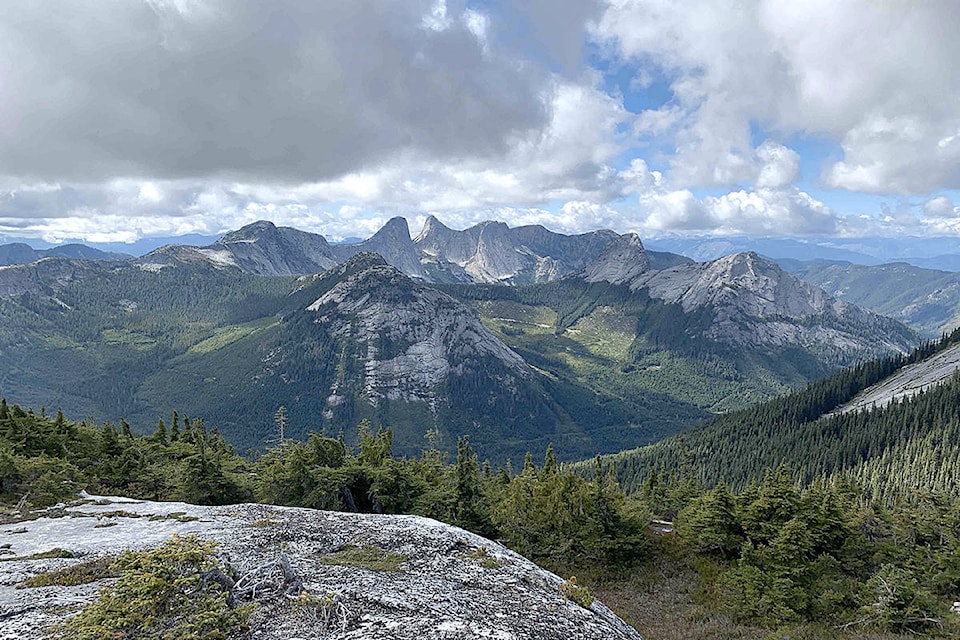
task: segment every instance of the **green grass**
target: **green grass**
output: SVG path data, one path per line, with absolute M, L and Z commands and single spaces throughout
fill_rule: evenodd
M 403 570 L 399 566 L 410 559 L 406 555 L 386 551 L 376 547 L 370 546 L 346 545 L 336 552 L 319 558 L 320 563 L 333 565 L 355 567 L 378 571 L 398 572 Z
M 242 324 L 223 327 L 215 330 L 214 335 L 195 344 L 186 351 L 191 354 L 205 354 L 215 351 L 254 333 L 277 325 L 278 321 L 274 317 L 269 317 Z
M 28 556 L 19 556 L 3 558 L 0 558 L 0 560 L 5 562 L 14 561 L 58 558 L 73 558 L 76 556 L 71 552 L 61 548 L 55 548 L 48 551 L 36 553 Z
M 50 586 L 73 586 L 95 582 L 100 580 L 117 576 L 118 572 L 114 566 L 115 558 L 104 557 L 72 565 L 55 571 L 47 572 L 34 576 L 18 584 L 16 588 L 34 588 Z

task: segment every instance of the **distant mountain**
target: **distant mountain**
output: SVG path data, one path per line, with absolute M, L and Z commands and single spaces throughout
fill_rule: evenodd
M 804 280 L 825 290 L 830 295 L 899 320 L 915 328 L 928 338 L 938 337 L 960 325 L 960 273 L 919 268 L 905 263 L 895 263 L 873 266 L 866 266 L 843 263 L 816 261 L 791 261 L 783 263 L 785 268 Z
M 79 260 L 122 260 L 129 259 L 131 255 L 103 251 L 81 244 L 66 244 L 46 249 L 36 250 L 24 243 L 13 243 L 0 246 L 0 266 L 6 266 L 20 264 L 28 264 L 46 257 L 58 257 Z
M 960 271 L 960 237 L 874 237 L 852 238 L 813 237 L 797 238 L 735 236 L 685 237 L 647 239 L 648 247 L 682 254 L 701 261 L 707 261 L 740 252 L 753 251 L 777 260 L 788 259 L 807 261 L 814 260 L 840 261 L 869 266 L 895 262 L 903 262 L 923 268 Z
M 412 239 L 406 220 L 401 217 L 392 218 L 373 236 L 360 242 L 331 244 L 322 236 L 285 227 L 278 227 L 267 221 L 255 222 L 225 236 L 213 244 L 202 247 L 171 245 L 159 249 L 138 259 L 139 264 L 170 265 L 181 259 L 187 263 L 202 259 L 219 268 L 237 268 L 245 272 L 261 275 L 303 275 L 321 272 L 362 252 L 377 252 L 391 265 L 407 275 L 427 282 L 527 284 L 552 281 L 579 271 L 598 256 L 611 242 L 620 237 L 612 231 L 599 231 L 570 236 L 549 231 L 541 226 L 509 227 L 505 223 L 488 221 L 462 231 L 451 230 L 431 215 L 418 237 Z M 675 261 L 677 257 L 664 255 L 662 260 Z
M 703 336 L 735 345 L 798 346 L 831 360 L 830 353 L 847 354 L 854 352 L 877 355 L 889 351 L 907 351 L 916 340 L 916 335 L 897 324 L 849 303 L 832 298 L 821 289 L 810 285 L 784 271 L 775 263 L 752 252 L 735 254 L 711 262 L 683 264 L 659 271 L 649 269 L 649 263 L 637 240 L 633 245 L 633 252 L 612 250 L 587 269 L 586 279 L 590 281 L 605 280 L 614 284 L 621 284 L 669 304 L 678 304 L 687 315 L 707 310 L 711 318 L 703 328 Z
M 604 230 L 577 235 L 565 235 L 552 232 L 539 225 L 511 228 L 501 222 L 484 222 L 462 231 L 451 230 L 431 215 L 414 241 L 427 260 L 454 265 L 462 270 L 453 272 L 466 274 L 464 280 L 486 283 L 523 284 L 552 281 L 580 270 L 597 257 L 613 241 L 619 237 L 615 232 Z
M 425 272 L 421 264 L 419 251 L 411 238 L 407 222 L 403 217 L 393 217 L 379 231 L 367 240 L 354 244 L 342 244 L 334 247 L 335 253 L 342 262 L 357 254 L 365 252 L 379 253 L 388 263 L 409 276 L 425 280 Z
M 273 430 L 273 415 L 279 406 L 288 407 L 291 436 L 319 429 L 351 431 L 360 419 L 393 427 L 399 452 L 417 454 L 427 430 L 441 429 L 444 449 L 454 451 L 457 434 L 469 434 L 477 450 L 492 458 L 518 457 L 552 443 L 567 457 L 613 451 L 666 437 L 713 412 L 733 410 L 775 396 L 860 359 L 912 347 L 918 337 L 903 325 L 834 298 L 751 252 L 700 264 L 672 254 L 648 252 L 638 236 L 603 231 L 569 237 L 537 228 L 486 223 L 459 232 L 431 220 L 414 240 L 402 218 L 395 218 L 368 241 L 333 246 L 320 236 L 259 221 L 204 247 L 170 245 L 135 260 L 115 262 L 49 259 L 0 269 L 0 393 L 21 404 L 53 403 L 75 414 L 148 423 L 173 409 L 206 418 L 241 448 L 260 446 Z
M 57 258 L 44 258 L 24 264 L 14 264 L 0 267 L 0 298 L 16 296 L 28 293 L 36 293 L 47 292 L 54 297 L 59 289 L 71 283 L 104 273 L 106 270 L 103 265 L 88 261 Z

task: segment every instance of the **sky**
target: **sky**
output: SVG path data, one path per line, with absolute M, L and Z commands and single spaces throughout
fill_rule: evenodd
M 960 236 L 960 3 L 950 0 L 421 0 L 74 0 L 54 4 L 29 0 L 5 5 L 0 22 L 0 236 L 46 241 L 133 242 L 141 238 L 220 234 L 260 219 L 324 234 L 331 239 L 368 236 L 395 214 L 407 217 L 414 233 L 430 213 L 455 229 L 491 218 L 515 225 L 536 223 L 566 233 L 606 228 L 648 236 L 745 234 L 767 236 Z

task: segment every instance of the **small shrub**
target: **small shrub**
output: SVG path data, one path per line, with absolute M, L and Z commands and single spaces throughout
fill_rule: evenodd
M 335 565 L 357 567 L 377 571 L 390 571 L 395 572 L 402 571 L 399 566 L 410 559 L 406 555 L 389 552 L 372 546 L 346 545 L 336 552 L 319 558 L 320 563 Z
M 582 607 L 589 609 L 595 601 L 595 599 L 586 587 L 578 584 L 576 576 L 572 576 L 560 586 L 560 590 L 564 597 Z
M 502 562 L 489 555 L 487 548 L 483 546 L 480 546 L 473 551 L 462 556 L 463 558 L 477 561 L 482 566 L 489 569 L 494 569 L 502 567 Z
M 216 544 L 190 537 L 176 537 L 159 548 L 142 552 L 127 552 L 116 561 L 115 566 L 119 573 L 117 583 L 103 590 L 98 601 L 85 608 L 65 625 L 66 632 L 76 640 L 99 640 L 103 638 L 148 638 L 160 640 L 219 640 L 245 629 L 253 606 L 232 606 L 228 603 L 229 595 L 216 581 L 205 582 L 202 573 L 220 568 L 214 553 Z

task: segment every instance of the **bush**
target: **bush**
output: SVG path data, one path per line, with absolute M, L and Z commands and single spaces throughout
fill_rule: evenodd
M 181 640 L 219 640 L 245 628 L 253 606 L 231 606 L 229 595 L 218 583 L 205 581 L 203 573 L 220 568 L 214 553 L 216 544 L 189 537 L 176 537 L 159 548 L 142 552 L 126 552 L 115 564 L 120 576 L 115 584 L 102 590 L 98 601 L 85 608 L 66 624 L 66 631 L 77 640 L 99 640 L 106 638 Z

